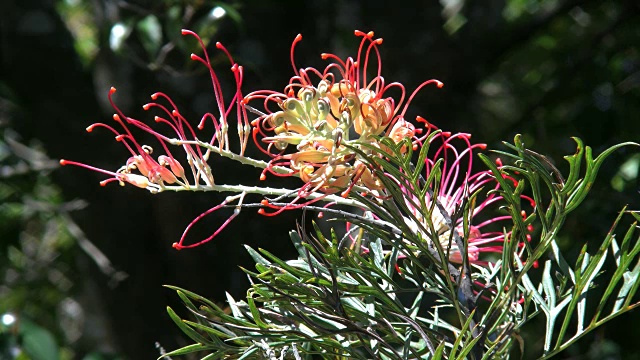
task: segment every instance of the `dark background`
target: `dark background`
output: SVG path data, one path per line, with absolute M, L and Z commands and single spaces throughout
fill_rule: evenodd
M 419 114 L 448 131 L 472 132 L 474 141 L 488 143 L 493 149 L 520 132 L 529 147 L 547 156 L 562 170 L 567 170 L 562 157 L 576 150 L 571 136 L 580 137 L 598 153 L 617 142 L 640 140 L 640 6 L 634 1 L 561 1 L 501 0 L 479 1 L 248 1 L 214 2 L 207 1 L 3 0 L 0 4 L 0 130 L 4 136 L 0 144 L 0 313 L 7 312 L 51 335 L 63 358 L 82 358 L 86 355 L 135 359 L 157 358 L 156 342 L 169 351 L 187 342 L 165 313 L 167 304 L 181 311 L 176 295 L 162 284 L 177 285 L 223 303 L 227 290 L 235 297 L 243 297 L 247 283 L 237 265 L 252 266 L 242 244 L 266 248 L 286 258 L 293 250 L 286 236 L 300 214 L 290 213 L 267 219 L 246 210 L 218 239 L 194 250 L 175 251 L 171 246 L 191 219 L 223 198 L 217 194 L 163 194 L 154 196 L 133 187 L 99 186 L 102 175 L 76 168 L 58 168 L 56 159 L 67 158 L 114 170 L 125 162 L 128 154 L 107 132 L 85 133 L 84 128 L 93 122 L 108 121 L 113 111 L 105 101 L 110 85 L 118 88 L 116 102 L 129 117 L 151 119 L 140 109 L 154 91 L 166 91 L 194 123 L 215 106 L 207 73 L 188 59 L 190 51 L 199 53 L 194 41 L 181 39 L 179 28 L 191 28 L 207 39 L 224 88 L 233 90 L 225 58 L 212 44 L 222 41 L 246 71 L 245 93 L 259 89 L 283 89 L 292 74 L 288 48 L 298 32 L 304 36 L 295 53 L 298 66 L 323 66 L 319 53 L 332 52 L 342 56 L 356 54 L 358 40 L 352 30 L 373 31 L 385 40 L 381 48 L 385 80 L 402 82 L 410 91 L 426 79 L 437 78 L 445 83 L 444 89 L 426 88 L 414 101 L 408 119 Z M 617 211 L 626 204 L 639 208 L 638 150 L 629 148 L 617 152 L 604 164 L 593 191 L 580 210 L 572 214 L 558 240 L 573 260 L 584 242 L 596 244 L 603 239 Z M 606 325 L 559 357 L 564 358 L 640 358 L 638 313 L 632 313 Z M 259 173 L 214 158 L 211 165 L 218 183 L 255 183 Z M 193 240 L 206 235 L 224 218 L 210 217 L 193 232 Z M 117 23 L 129 34 L 118 43 L 110 43 L 110 35 Z M 541 345 L 534 331 L 524 334 L 531 354 Z M 210 17 L 210 11 L 219 5 L 227 11 L 221 19 Z

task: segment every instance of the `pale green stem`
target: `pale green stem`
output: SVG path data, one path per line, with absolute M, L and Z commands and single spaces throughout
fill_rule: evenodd
M 238 185 L 202 185 L 201 184 L 184 186 L 166 185 L 148 189 L 155 194 L 164 191 L 208 191 L 242 193 L 255 194 L 273 196 L 284 196 L 292 198 L 296 196 L 297 190 Z M 246 157 L 199 140 L 189 140 L 171 139 L 169 143 L 175 145 L 181 146 L 186 144 L 198 146 L 235 161 L 258 168 L 263 169 L 269 167 L 269 163 L 267 162 Z M 312 200 L 322 197 L 325 202 L 364 208 L 367 206 L 355 200 L 336 195 L 327 195 L 320 193 L 313 193 L 306 196 L 304 199 Z M 276 173 L 286 175 L 299 176 L 292 169 L 280 166 L 273 166 L 269 169 Z M 354 186 L 353 190 L 360 191 L 365 191 L 369 190 L 358 186 Z
M 241 163 L 247 165 L 262 169 L 269 167 L 269 163 L 261 160 L 254 159 L 237 154 L 231 151 L 225 150 L 211 144 L 197 140 L 187 140 L 171 139 L 170 143 L 174 145 L 184 145 L 186 144 L 199 146 L 222 156 Z M 294 171 L 288 168 L 279 166 L 274 166 L 270 168 L 274 173 L 297 176 Z
M 268 196 L 284 196 L 292 198 L 296 196 L 298 191 L 297 189 L 275 188 L 238 185 L 202 185 L 192 186 L 188 188 L 183 186 L 166 185 L 153 192 L 172 191 L 176 192 L 183 191 L 205 191 L 226 192 L 239 193 L 256 194 Z M 307 195 L 303 200 L 311 200 L 323 197 L 322 201 L 335 204 L 366 208 L 366 206 L 354 199 L 346 198 L 336 195 L 327 195 L 320 193 L 313 193 Z

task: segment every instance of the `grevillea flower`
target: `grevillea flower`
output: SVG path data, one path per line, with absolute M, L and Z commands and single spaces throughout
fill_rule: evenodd
M 470 139 L 471 135 L 463 133 L 452 134 L 444 132 L 438 132 L 429 144 L 433 147 L 440 143 L 433 153 L 424 160 L 424 178 L 428 179 L 435 169 L 437 162 L 441 161 L 438 169 L 441 173 L 438 181 L 434 181 L 427 192 L 424 199 L 417 198 L 414 191 L 404 188 L 406 204 L 412 216 L 406 218 L 406 222 L 416 234 L 420 233 L 423 240 L 432 241 L 436 236 L 443 249 L 447 252 L 449 261 L 460 264 L 463 260 L 463 255 L 451 233 L 454 230 L 461 238 L 467 237 L 468 243 L 467 255 L 470 262 L 481 265 L 487 262 L 480 259 L 480 254 L 488 252 L 502 253 L 504 241 L 509 238 L 513 220 L 510 215 L 498 213 L 499 206 L 503 204 L 503 197 L 496 191 L 500 186 L 495 176 L 501 176 L 516 183 L 516 180 L 505 175 L 493 174 L 490 170 L 478 171 L 473 170 L 474 151 L 487 148 L 485 144 L 471 144 Z M 466 215 L 469 226 L 466 235 L 463 224 L 465 215 L 461 209 L 472 198 L 470 209 Z M 523 195 L 522 199 L 533 208 L 536 204 L 530 197 Z M 503 165 L 498 158 L 496 162 L 499 168 Z M 529 226 L 528 231 L 533 230 Z
M 261 178 L 268 172 L 278 176 L 298 176 L 306 183 L 298 190 L 298 200 L 318 191 L 327 194 L 339 192 L 344 196 L 356 185 L 371 191 L 381 190 L 383 185 L 354 148 L 369 156 L 373 153 L 372 148 L 380 148 L 380 138 L 386 136 L 398 143 L 408 137 L 415 144 L 419 143 L 421 131 L 405 119 L 408 105 L 419 90 L 430 83 L 441 87 L 442 83 L 433 79 L 424 82 L 413 91 L 405 102 L 406 92 L 404 86 L 399 82 L 386 83 L 381 74 L 381 60 L 378 48 L 383 39 L 374 39 L 374 34 L 355 31 L 355 35 L 362 38 L 355 58 L 342 59 L 333 54 L 321 54 L 322 59 L 331 61 L 322 71 L 312 68 L 297 69 L 294 59 L 295 46 L 303 38 L 299 34 L 292 43 L 290 58 L 295 73 L 282 93 L 269 90 L 254 91 L 245 97 L 245 104 L 255 100 L 261 101 L 264 112 L 248 108 L 262 115 L 252 122 L 254 141 L 259 148 L 271 157 L 269 165 L 263 172 Z M 371 61 L 376 65 L 375 76 L 367 78 Z M 272 171 L 276 167 L 287 167 L 293 171 L 287 173 Z M 400 95 L 399 100 L 388 95 L 391 89 L 396 89 Z M 288 208 L 295 208 L 293 202 Z
M 163 191 L 169 186 L 188 189 L 197 188 L 203 184 L 210 186 L 214 184 L 213 174 L 207 162 L 211 152 L 229 153 L 228 121 L 231 111 L 236 110 L 237 128 L 240 141 L 240 156 L 244 153 L 249 138 L 250 128 L 242 103 L 243 96 L 240 90 L 243 78 L 243 68 L 234 62 L 227 50 L 219 42 L 215 46 L 224 52 L 232 65 L 231 70 L 235 78 L 235 93 L 230 102 L 225 102 L 217 75 L 211 67 L 204 43 L 196 33 L 184 29 L 181 34 L 195 36 L 204 52 L 204 58 L 192 53 L 191 59 L 205 65 L 209 71 L 218 110 L 217 116 L 211 113 L 204 114 L 197 126 L 201 131 L 209 121 L 214 126 L 214 134 L 208 142 L 199 141 L 193 125 L 181 114 L 176 105 L 166 94 L 160 92 L 150 95 L 153 101 L 143 106 L 144 110 L 158 109 L 162 115 L 154 117 L 155 122 L 160 125 L 155 128 L 165 127 L 166 133 L 174 133 L 173 137 L 164 135 L 163 130 L 157 130 L 148 124 L 125 115 L 112 100 L 116 89 L 112 87 L 109 93 L 109 99 L 116 112 L 112 119 L 119 125 L 115 127 L 102 123 L 96 123 L 87 128 L 88 133 L 97 128 L 105 128 L 115 134 L 115 138 L 125 146 L 131 155 L 122 167 L 115 171 L 111 171 L 64 159 L 60 161 L 61 165 L 76 165 L 110 175 L 109 179 L 102 181 L 101 186 L 117 180 L 122 186 L 126 183 L 155 192 Z M 153 156 L 154 149 L 150 146 L 140 144 L 136 139 L 131 129 L 141 130 L 155 137 L 160 144 L 164 154 L 157 157 Z M 187 157 L 180 162 L 170 151 L 170 146 L 180 146 Z M 191 169 L 192 179 L 188 179 L 184 168 Z

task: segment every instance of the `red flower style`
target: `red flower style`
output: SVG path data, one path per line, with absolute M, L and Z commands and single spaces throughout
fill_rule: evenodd
M 442 83 L 433 79 L 424 82 L 413 91 L 405 102 L 406 92 L 404 86 L 399 82 L 386 83 L 381 74 L 381 60 L 378 48 L 383 39 L 374 39 L 372 32 L 355 31 L 355 35 L 362 38 L 355 60 L 351 56 L 344 60 L 333 54 L 321 54 L 322 58 L 331 62 L 321 71 L 311 67 L 298 70 L 294 58 L 295 47 L 302 38 L 299 34 L 293 42 L 290 54 L 294 75 L 282 93 L 269 90 L 254 91 L 245 97 L 245 103 L 257 100 L 261 101 L 264 114 L 246 105 L 251 110 L 262 115 L 252 121 L 254 141 L 260 149 L 271 157 L 268 167 L 263 171 L 261 179 L 265 179 L 267 172 L 277 176 L 299 176 L 305 183 L 298 191 L 297 198 L 285 208 L 296 208 L 306 205 L 295 203 L 315 192 L 329 194 L 341 191 L 345 197 L 355 185 L 370 191 L 382 190 L 382 184 L 354 148 L 368 155 L 372 154 L 371 146 L 380 148 L 380 137 L 389 136 L 397 143 L 406 138 L 412 139 L 415 145 L 425 137 L 418 138 L 422 131 L 404 119 L 409 104 L 419 90 L 430 83 L 442 88 Z M 377 64 L 376 75 L 369 80 L 366 75 L 372 61 Z M 388 95 L 390 89 L 399 89 L 400 96 L 399 101 Z M 289 168 L 292 172 L 273 171 L 277 167 Z M 265 203 L 279 212 L 283 208 Z
M 495 191 L 501 187 L 494 176 L 501 176 L 517 184 L 517 180 L 505 175 L 495 175 L 490 170 L 478 171 L 473 170 L 474 151 L 486 149 L 486 144 L 471 144 L 470 139 L 471 135 L 463 133 L 452 134 L 445 132 L 438 132 L 432 140 L 431 145 L 442 142 L 432 155 L 426 158 L 424 163 L 425 179 L 429 178 L 438 160 L 442 159 L 440 170 L 441 174 L 439 182 L 430 185 L 431 191 L 426 194 L 423 205 L 410 189 L 405 188 L 406 204 L 415 220 L 407 217 L 406 222 L 417 233 L 421 233 L 423 238 L 428 240 L 433 237 L 426 234 L 434 230 L 441 246 L 448 253 L 449 261 L 461 264 L 463 256 L 451 234 L 452 230 L 457 232 L 461 237 L 468 236 L 468 257 L 470 262 L 480 265 L 487 264 L 479 256 L 483 253 L 502 253 L 504 241 L 510 237 L 511 216 L 497 213 L 498 208 L 505 200 Z M 464 233 L 462 216 L 456 216 L 470 196 L 482 189 L 476 198 L 468 215 L 469 224 L 468 235 Z M 533 208 L 536 204 L 530 197 L 523 195 L 522 199 Z M 426 209 L 432 209 L 430 216 L 433 229 L 428 225 Z M 500 169 L 503 163 L 498 159 L 496 163 Z M 474 218 L 483 218 L 482 222 L 474 221 Z M 528 232 L 534 230 L 530 225 Z M 502 227 L 495 226 L 502 223 Z M 530 234 L 526 237 L 530 241 Z
M 218 78 L 211 66 L 204 43 L 196 33 L 184 29 L 181 34 L 195 36 L 204 52 L 204 58 L 194 54 L 190 58 L 205 65 L 209 71 L 218 108 L 218 115 L 208 113 L 203 116 L 197 126 L 201 131 L 207 121 L 211 121 L 215 131 L 209 143 L 199 141 L 195 129 L 182 115 L 170 97 L 160 91 L 150 96 L 154 102 L 142 106 L 146 111 L 157 107 L 164 116 L 154 116 L 154 121 L 168 127 L 175 134 L 174 138 L 167 136 L 141 121 L 124 115 L 112 99 L 116 89 L 112 87 L 109 93 L 109 100 L 116 112 L 112 119 L 118 124 L 121 130 L 105 123 L 96 123 L 87 128 L 88 133 L 99 127 L 105 128 L 115 134 L 116 140 L 123 143 L 131 155 L 124 165 L 115 172 L 64 159 L 60 161 L 61 165 L 75 165 L 106 174 L 112 177 L 101 182 L 101 186 L 117 180 L 122 186 L 126 183 L 155 192 L 163 191 L 170 185 L 188 189 L 197 188 L 203 183 L 210 186 L 214 184 L 213 176 L 207 161 L 211 152 L 229 152 L 228 127 L 228 117 L 235 106 L 237 112 L 238 132 L 240 139 L 240 154 L 244 153 L 249 136 L 249 124 L 242 103 L 242 94 L 240 90 L 243 78 L 243 69 L 232 58 L 226 49 L 219 42 L 215 46 L 224 52 L 232 65 L 231 70 L 235 76 L 236 92 L 229 103 L 225 103 Z M 152 156 L 153 150 L 150 146 L 140 144 L 136 139 L 131 129 L 140 129 L 154 136 L 160 144 L 164 153 L 156 158 Z M 186 155 L 186 162 L 179 161 L 172 153 L 169 145 L 181 146 Z M 183 164 L 187 164 L 187 168 L 191 170 L 193 183 L 187 178 Z

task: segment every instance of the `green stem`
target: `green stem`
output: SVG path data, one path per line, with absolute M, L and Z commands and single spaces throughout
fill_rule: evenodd
M 174 185 L 166 185 L 157 191 L 159 192 L 168 191 L 180 192 L 181 191 L 204 191 L 224 192 L 239 193 L 256 194 L 268 196 L 276 196 L 293 197 L 297 196 L 298 190 L 296 189 L 277 188 L 239 185 L 199 185 L 189 187 Z M 322 198 L 324 202 L 363 208 L 367 208 L 367 206 L 357 200 L 336 195 L 329 195 L 321 193 L 313 193 L 306 196 L 304 199 L 312 200 Z
M 194 145 L 199 146 L 222 156 L 241 163 L 247 165 L 262 169 L 269 167 L 269 163 L 261 160 L 258 160 L 243 156 L 230 151 L 219 148 L 208 143 L 197 140 L 187 140 L 171 139 L 170 144 L 179 146 L 186 145 Z M 274 166 L 269 169 L 276 173 L 295 176 L 294 171 L 286 167 L 278 166 Z

